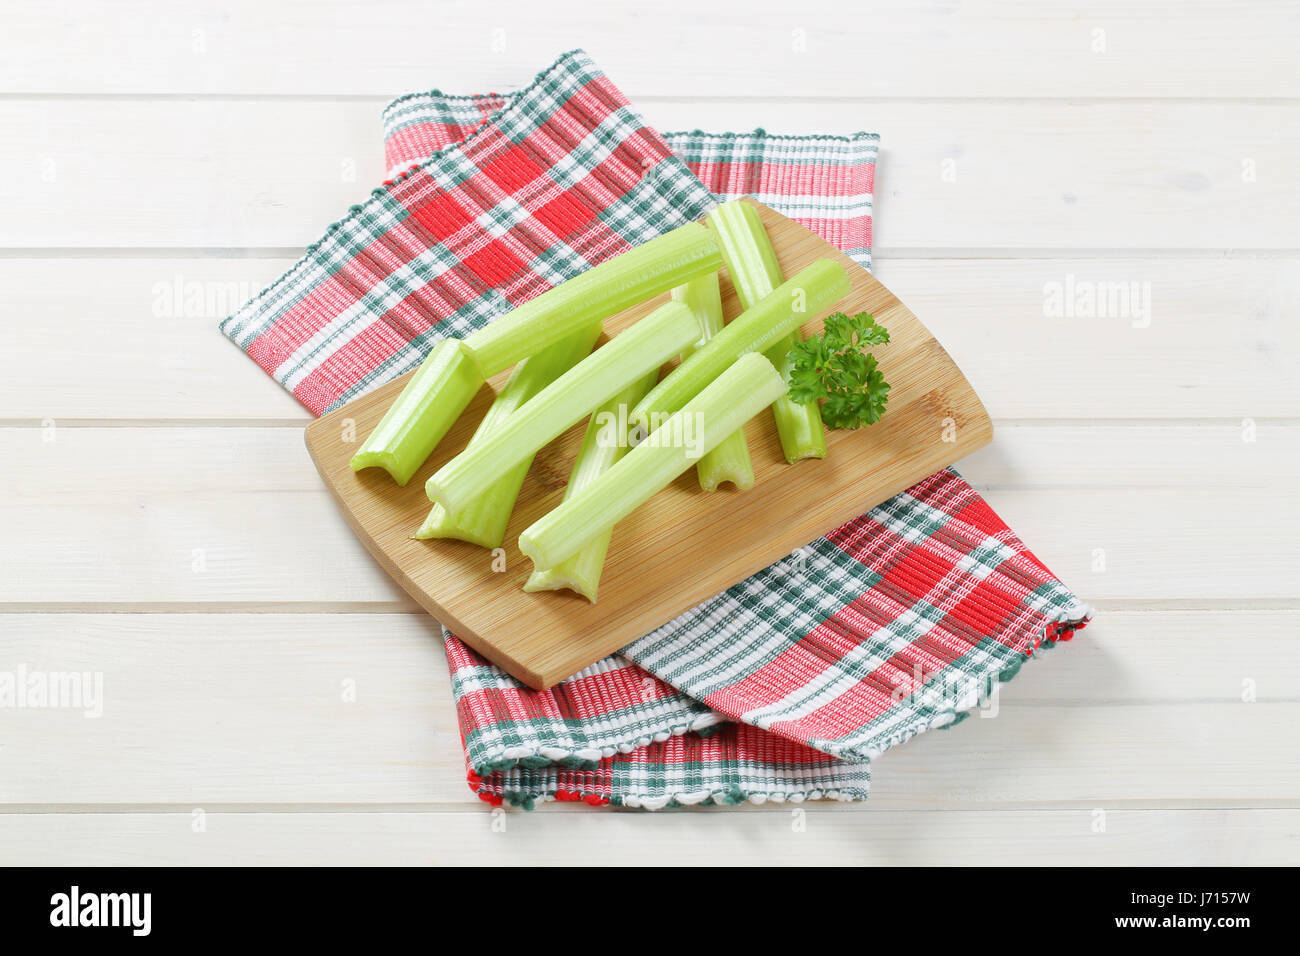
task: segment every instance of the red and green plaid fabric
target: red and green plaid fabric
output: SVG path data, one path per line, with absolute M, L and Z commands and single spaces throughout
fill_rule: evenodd
M 665 144 L 712 193 L 723 199 L 750 195 L 806 226 L 869 268 L 871 256 L 874 174 L 879 135 L 862 132 L 849 136 L 775 136 L 764 132 L 715 134 L 696 131 L 662 133 Z M 522 94 L 455 95 L 434 91 L 410 94 L 393 101 L 384 112 L 385 156 L 388 169 L 394 176 L 469 137 L 496 111 L 506 108 Z
M 489 665 L 449 633 L 445 641 L 472 788 L 485 800 L 530 806 L 547 798 L 639 807 L 866 797 L 871 759 L 919 731 L 956 722 L 1035 652 L 1085 625 L 1089 611 L 1030 553 L 963 478 L 945 470 L 547 691 L 530 690 Z M 224 322 L 223 331 L 318 414 L 413 368 L 438 338 L 463 335 L 537 293 L 629 247 L 700 216 L 716 198 L 753 194 L 869 264 L 875 137 L 681 133 L 659 136 L 583 53 L 567 53 L 518 94 L 458 97 L 435 92 L 402 97 L 385 111 L 386 151 L 393 177 L 330 229 L 283 278 Z

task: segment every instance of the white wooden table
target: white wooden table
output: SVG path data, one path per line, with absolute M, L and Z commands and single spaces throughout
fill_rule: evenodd
M 498 3 L 12 2 L 0 23 L 0 670 L 102 672 L 103 716 L 72 709 L 0 708 L 0 863 L 209 862 L 852 862 L 1251 863 L 1300 861 L 1300 542 L 1295 474 L 1300 465 L 1300 82 L 1294 2 L 759 3 Z M 216 321 L 278 272 L 381 176 L 379 112 L 389 96 L 413 89 L 511 89 L 572 46 L 586 47 L 659 128 L 879 131 L 876 272 L 947 344 L 994 414 L 998 438 L 962 468 L 1045 561 L 1101 613 L 1083 636 L 1027 667 L 1002 696 L 998 716 L 923 736 L 877 761 L 870 804 L 645 814 L 560 805 L 498 819 L 468 792 L 437 629 L 361 551 L 317 479 L 301 441 L 308 414 L 215 331 Z M 1137 309 L 1112 299 L 1098 317 L 1051 315 L 1052 289 L 1110 291 L 1135 282 Z

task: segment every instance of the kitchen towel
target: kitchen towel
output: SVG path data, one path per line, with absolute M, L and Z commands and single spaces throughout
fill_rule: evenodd
M 638 807 L 866 797 L 871 759 L 925 729 L 953 724 L 1014 675 L 1026 658 L 1083 627 L 1091 613 L 1023 544 L 959 475 L 946 469 L 546 692 L 532 690 L 507 677 L 447 633 L 446 645 L 471 786 L 485 801 L 530 806 L 546 798 Z M 878 141 L 874 135 L 785 137 L 763 133 L 656 133 L 582 51 L 572 51 L 515 94 L 458 96 L 434 92 L 401 97 L 385 110 L 386 155 L 391 178 L 334 224 L 284 276 L 222 323 L 223 332 L 318 415 L 412 369 L 439 338 L 464 334 L 587 267 L 700 216 L 717 200 L 750 194 L 814 230 L 869 266 L 874 163 Z

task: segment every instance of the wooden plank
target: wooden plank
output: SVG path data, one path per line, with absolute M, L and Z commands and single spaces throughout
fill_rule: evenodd
M 1248 103 L 1039 101 L 770 104 L 760 100 L 741 103 L 691 102 L 647 106 L 647 120 L 659 129 L 745 130 L 760 126 L 779 133 L 875 131 L 881 135 L 881 154 L 876 168 L 873 243 L 880 256 L 986 250 L 1083 250 L 1295 249 L 1296 243 L 1276 214 L 1281 208 L 1300 213 L 1290 167 L 1291 133 L 1270 125 L 1300 124 L 1300 106 Z
M 223 686 L 236 675 L 267 672 L 267 683 L 276 679 L 273 669 L 286 664 L 304 676 L 300 691 L 330 680 L 343 660 L 348 668 L 364 665 L 366 686 L 404 688 L 401 674 L 415 670 L 440 679 L 444 665 L 440 629 L 423 614 L 384 612 L 350 614 L 280 613 L 224 613 L 220 610 L 207 613 L 150 613 L 68 614 L 0 613 L 11 657 L 32 663 L 38 656 L 51 670 L 127 667 L 168 649 L 180 659 L 190 654 L 227 679 L 199 673 L 181 679 L 187 685 L 171 691 L 144 679 L 139 705 L 168 701 L 175 695 L 221 696 Z M 1075 639 L 1029 665 L 1022 673 L 1033 677 L 1005 689 L 1017 706 L 1117 703 L 1233 702 L 1248 690 L 1265 703 L 1300 702 L 1300 656 L 1292 637 L 1300 623 L 1300 610 L 1233 610 L 1204 611 L 1104 611 Z M 441 696 L 441 684 L 436 678 L 420 685 L 419 695 Z M 1221 659 L 1226 636 L 1231 638 L 1231 662 Z
M 638 10 L 563 0 L 542 7 L 517 1 L 486 5 L 457 0 L 431 11 L 414 0 L 386 4 L 382 14 L 345 6 L 268 5 L 242 0 L 215 9 L 151 0 L 115 4 L 111 11 L 85 0 L 74 0 L 56 9 L 32 1 L 8 5 L 0 91 L 98 93 L 389 94 L 449 83 L 458 92 L 516 88 L 575 41 L 586 47 L 629 95 L 718 96 L 1296 96 L 1300 89 L 1292 61 L 1296 38 L 1295 14 L 1286 6 L 1259 0 L 1178 4 L 1162 0 L 1103 0 L 1065 5 L 1000 3 L 995 0 L 919 5 L 899 0 L 860 6 L 817 0 L 795 8 L 772 0 L 757 0 L 738 17 L 734 9 L 670 0 Z
M 930 327 L 972 382 L 995 419 L 1247 418 L 1296 417 L 1300 412 L 1300 272 L 1292 258 L 1170 259 L 885 259 L 876 262 L 875 273 Z M 0 322 L 7 348 L 0 350 L 0 408 L 7 420 L 210 420 L 214 422 L 309 420 L 309 414 L 215 331 L 217 322 L 292 264 L 287 258 L 147 258 L 0 259 L 0 284 L 9 292 Z M 1093 318 L 1047 315 L 1050 295 L 1068 286 L 1075 290 L 1136 289 L 1135 304 L 1149 287 L 1149 322 L 1117 307 Z
M 410 604 L 355 540 L 312 467 L 296 428 L 0 428 L 0 526 L 23 547 L 0 549 L 0 602 L 89 606 L 103 602 L 207 604 L 232 602 Z M 1045 561 L 1088 601 L 1296 599 L 1300 589 L 1292 570 L 1300 558 L 1300 541 L 1286 507 L 1300 451 L 1292 426 L 1258 425 L 1255 442 L 1243 442 L 1241 427 L 1099 427 L 1048 425 L 1001 429 L 985 455 L 959 464 L 972 481 L 989 489 L 988 500 Z
M 810 805 L 767 814 L 729 814 L 724 827 L 709 811 L 659 814 L 576 812 L 504 815 L 487 810 L 453 812 L 279 813 L 168 812 L 0 814 L 0 863 L 7 866 L 168 865 L 311 865 L 336 866 L 399 865 L 588 865 L 595 857 L 619 865 L 962 865 L 1096 865 L 1294 865 L 1300 851 L 1300 811 L 1289 809 L 1155 810 L 1108 810 L 1102 818 L 1091 810 L 957 811 L 857 810 Z
M 585 428 L 577 427 L 544 449 L 520 492 L 500 556 L 464 542 L 413 540 L 430 507 L 423 483 L 466 447 L 490 401 L 491 389 L 480 390 L 477 405 L 455 423 L 432 456 L 403 488 L 379 468 L 357 475 L 351 465 L 360 437 L 372 433 L 414 372 L 329 413 L 307 428 L 307 445 L 323 479 L 367 549 L 416 601 L 496 665 L 532 687 L 547 688 L 597 661 L 986 444 L 993 433 L 987 413 L 965 378 L 923 324 L 875 278 L 817 235 L 755 202 L 784 276 L 795 276 L 822 259 L 839 263 L 848 293 L 830 308 L 813 310 L 801 330 L 804 337 L 820 333 L 825 312 L 872 313 L 890 332 L 890 342 L 873 350 L 890 382 L 889 409 L 872 430 L 828 430 L 826 458 L 788 467 L 770 413 L 753 416 L 745 427 L 757 484 L 744 494 L 704 493 L 686 457 L 682 476 L 624 519 L 609 548 L 595 604 L 569 591 L 528 593 L 522 589 L 534 567 L 516 546 L 520 534 L 559 503 L 569 469 Z M 609 319 L 605 331 L 616 336 L 667 300 L 667 295 Z M 743 311 L 729 280 L 723 284 L 722 313 L 732 317 Z M 767 373 L 779 393 L 783 385 L 769 364 Z M 705 435 L 718 426 L 707 419 L 698 426 Z M 690 436 L 682 435 L 676 447 L 689 449 Z M 736 427 L 717 432 L 713 445 Z
M 927 323 L 969 378 L 994 418 L 1152 419 L 1296 417 L 1300 407 L 1300 270 L 1295 259 L 1164 260 L 1160 259 L 901 261 L 885 258 L 874 272 Z M 1087 305 L 1089 295 L 1100 305 L 1093 316 L 1063 307 L 1068 292 L 1076 307 Z
M 286 270 L 291 260 L 258 258 L 185 259 L 50 259 L 0 259 L 0 280 L 11 293 L 0 319 L 7 348 L 0 350 L 0 407 L 8 420 L 135 419 L 237 421 L 243 419 L 310 422 L 311 414 L 218 332 L 218 323 Z
M 1026 423 L 999 427 L 994 443 L 961 462 L 957 468 L 978 488 L 1002 502 L 1027 491 L 1050 492 L 1067 501 L 1070 493 L 1097 490 L 1128 492 L 1147 500 L 1154 493 L 1214 489 L 1244 497 L 1278 492 L 1285 486 L 1287 469 L 1300 465 L 1300 449 L 1289 447 L 1294 425 L 1256 425 L 1252 436 L 1249 424 L 1205 425 L 1142 424 L 1089 426 L 1081 423 Z
M 99 100 L 83 103 L 41 100 L 0 102 L 0 132 L 13 146 L 0 151 L 0 175 L 21 186 L 10 201 L 18 204 L 0 227 L 0 247 L 35 248 L 84 247 L 303 248 L 383 180 L 381 129 L 375 104 L 312 102 Z M 50 215 L 52 209 L 76 210 L 76 215 Z
M 0 614 L 4 653 L 0 669 L 102 673 L 101 717 L 87 719 L 84 708 L 7 708 L 1 803 L 12 805 L 156 805 L 409 804 L 415 807 L 477 804 L 463 782 L 463 759 L 438 630 L 423 615 L 229 614 Z M 1112 807 L 1157 804 L 1242 806 L 1300 799 L 1300 762 L 1275 731 L 1300 717 L 1300 659 L 1292 641 L 1300 612 L 1259 612 L 1105 613 L 1074 640 L 1027 664 L 998 695 L 995 716 L 973 716 L 950 730 L 932 732 L 887 753 L 875 763 L 872 808 Z M 1244 690 L 1253 690 L 1256 703 L 1242 702 Z
M 451 701 L 440 631 L 429 617 L 406 615 L 395 638 L 392 616 L 260 615 L 94 617 L 37 615 L 6 619 L 4 668 L 102 673 L 102 716 L 86 717 L 94 708 L 6 709 L 5 775 L 0 784 L 0 803 L 224 802 L 268 799 L 274 802 L 466 802 L 473 799 L 464 782 L 464 758 Z
M 1103 611 L 1072 640 L 1025 666 L 1015 681 L 1000 691 L 1012 705 L 1101 707 L 1116 704 L 1154 705 L 1177 702 L 1224 704 L 1245 703 L 1244 697 L 1271 703 L 1300 702 L 1300 653 L 1292 646 L 1294 629 L 1300 622 L 1298 611 L 1237 611 Z
M 647 120 L 660 128 L 748 129 L 758 124 L 777 132 L 876 130 L 883 142 L 876 183 L 877 249 L 881 254 L 994 250 L 1296 249 L 1292 224 L 1300 215 L 1300 186 L 1291 156 L 1300 150 L 1300 104 L 1069 101 L 771 102 L 677 101 L 646 104 Z M 0 101 L 0 173 L 13 187 L 0 228 L 0 248 L 303 248 L 382 180 L 378 101 L 161 100 Z M 50 215 L 50 209 L 76 209 L 76 215 Z
M 1297 798 L 1297 748 L 1287 735 L 1278 735 L 1272 721 L 1289 722 L 1300 710 L 1297 704 L 1248 704 L 1235 700 L 1226 703 L 1174 705 L 1165 707 L 1083 704 L 1073 706 L 1009 709 L 1004 701 L 997 719 L 969 718 L 951 732 L 928 733 L 872 762 L 872 800 L 912 808 L 954 805 L 989 806 L 1022 799 L 1028 794 L 1045 804 L 1087 802 L 1096 807 L 1118 806 L 1133 801 L 1162 806 L 1231 805 L 1238 787 L 1221 776 L 1244 771 L 1259 775 L 1250 787 L 1259 798 L 1293 806 Z

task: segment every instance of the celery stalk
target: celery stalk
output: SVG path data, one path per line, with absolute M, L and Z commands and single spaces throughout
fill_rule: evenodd
M 615 397 L 593 414 L 565 490 L 564 499 L 570 498 L 590 485 L 623 456 L 631 445 L 626 412 L 656 384 L 657 372 L 651 372 Z M 596 601 L 599 581 L 613 532 L 613 527 L 604 530 L 569 558 L 552 567 L 534 570 L 523 587 L 526 592 L 568 589 L 585 596 L 592 604 Z
M 428 496 L 454 513 L 474 499 L 481 489 L 495 482 L 579 420 L 626 387 L 629 382 L 653 371 L 698 338 L 698 326 L 687 307 L 669 302 L 626 329 L 539 392 L 482 441 L 465 450 L 445 464 L 425 483 Z
M 765 351 L 783 340 L 812 315 L 825 311 L 849 291 L 849 279 L 843 267 L 830 258 L 815 261 L 729 323 L 716 335 L 686 358 L 639 403 L 630 415 L 633 423 L 653 433 L 658 419 L 679 409 L 746 352 Z
M 418 539 L 449 538 L 467 541 L 489 548 L 499 547 L 503 542 L 508 522 L 525 477 L 532 462 L 531 455 L 477 496 L 470 504 L 453 514 L 439 504 L 434 505 L 424 523 L 413 536 Z M 477 428 L 469 443 L 473 446 L 501 426 L 510 415 L 554 380 L 590 353 L 601 332 L 601 322 L 594 322 L 585 329 L 546 348 L 517 365 Z
M 745 202 L 733 201 L 722 204 L 708 214 L 707 222 L 717 235 L 725 264 L 743 309 L 749 309 L 783 281 L 783 276 L 769 237 L 755 208 Z M 785 396 L 773 404 L 773 412 L 785 458 L 791 463 L 806 458 L 825 458 L 827 453 L 825 432 L 817 402 L 798 403 Z M 790 364 L 787 353 L 802 339 L 796 330 L 765 353 L 785 379 L 789 382 Z
M 771 363 L 761 354 L 746 354 L 689 401 L 656 431 L 593 482 L 528 527 L 519 537 L 519 549 L 541 569 L 562 563 L 654 495 L 697 461 L 697 454 L 689 442 L 656 440 L 656 435 L 698 434 L 698 449 L 708 451 L 786 391 L 786 385 Z
M 405 485 L 420 467 L 485 382 L 473 360 L 463 352 L 461 344 L 457 339 L 443 339 L 437 343 L 350 462 L 354 472 L 371 467 L 383 468 L 400 485 Z
M 707 491 L 715 491 L 721 483 L 729 481 L 742 490 L 753 486 L 755 478 L 752 462 L 744 432 L 742 428 L 729 436 L 701 458 L 697 465 L 697 474 L 701 487 Z M 691 309 L 701 329 L 700 346 L 724 327 L 721 297 L 717 273 L 711 273 L 692 280 L 672 290 L 671 299 L 681 302 Z M 683 358 L 687 357 L 696 347 L 683 352 Z
M 564 336 L 574 333 L 592 321 L 604 319 L 662 293 L 695 276 L 716 271 L 722 266 L 716 238 L 707 228 L 697 223 L 689 223 L 603 262 L 520 305 L 465 338 L 486 379 Z
M 354 471 L 369 467 L 384 467 L 401 486 L 410 480 L 485 380 L 553 343 L 699 275 L 721 268 L 720 252 L 714 234 L 700 224 L 690 223 L 616 256 L 568 280 L 503 315 L 466 338 L 467 351 L 457 351 L 448 339 L 438 344 L 352 461 Z

